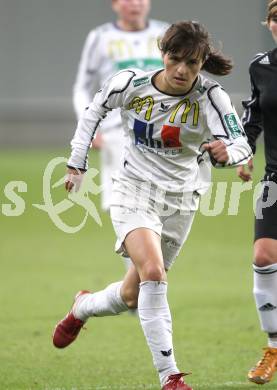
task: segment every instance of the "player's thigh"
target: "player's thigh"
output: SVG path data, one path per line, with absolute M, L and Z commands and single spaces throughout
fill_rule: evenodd
M 138 228 L 128 233 L 124 241 L 124 245 L 136 268 L 139 274 L 142 281 L 147 280 L 151 276 L 157 280 L 165 279 L 164 265 L 162 252 L 161 247 L 161 240 L 159 235 L 154 231 L 150 229 L 142 227 L 143 228 Z

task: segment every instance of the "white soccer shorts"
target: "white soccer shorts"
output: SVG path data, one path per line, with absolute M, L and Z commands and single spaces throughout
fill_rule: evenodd
M 116 233 L 117 239 L 115 247 L 115 251 L 123 256 L 129 256 L 124 246 L 124 241 L 128 233 L 138 228 L 144 227 L 152 230 L 161 236 L 161 245 L 164 261 L 165 269 L 169 269 L 173 264 L 189 234 L 193 222 L 194 216 L 199 204 L 199 195 L 195 193 L 168 193 L 161 195 L 155 186 L 152 184 L 128 178 L 122 178 L 114 180 L 112 194 L 110 212 L 113 225 Z

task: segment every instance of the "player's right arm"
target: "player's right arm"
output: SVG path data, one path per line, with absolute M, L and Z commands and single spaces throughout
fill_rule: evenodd
M 105 84 L 96 94 L 91 104 L 87 107 L 78 123 L 74 136 L 71 142 L 72 151 L 67 166 L 71 170 L 67 173 L 73 174 L 77 171 L 85 172 L 88 167 L 88 153 L 90 146 L 101 120 L 105 118 L 106 114 L 113 109 L 123 107 L 125 103 L 126 96 L 128 92 L 128 88 L 132 80 L 136 74 L 134 71 L 126 70 L 115 75 L 105 83 Z M 71 184 L 67 183 L 65 189 L 70 190 Z

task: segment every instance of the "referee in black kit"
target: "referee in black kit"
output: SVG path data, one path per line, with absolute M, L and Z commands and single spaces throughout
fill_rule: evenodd
M 268 334 L 268 346 L 264 349 L 263 358 L 248 372 L 248 379 L 252 382 L 259 384 L 270 382 L 277 368 L 277 201 L 277 73 L 277 47 L 273 50 L 256 56 L 249 66 L 252 93 L 251 100 L 243 103 L 245 110 L 243 118 L 243 125 L 253 152 L 256 152 L 256 140 L 260 133 L 264 131 L 265 154 L 266 166 L 261 195 L 257 201 L 255 221 L 254 260 L 254 296 L 262 330 Z M 268 4 L 266 21 L 264 23 L 271 32 L 274 40 L 277 45 L 277 0 L 270 0 Z M 248 170 L 243 167 L 237 168 L 238 175 L 242 180 L 247 181 L 251 179 L 251 172 L 253 168 L 252 159 L 248 164 Z

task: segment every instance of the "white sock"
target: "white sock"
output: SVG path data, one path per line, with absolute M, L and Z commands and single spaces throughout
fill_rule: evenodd
M 86 294 L 82 296 L 78 299 L 78 304 L 73 307 L 73 313 L 75 317 L 84 321 L 89 317 L 94 316 L 98 317 L 116 315 L 128 310 L 127 306 L 121 297 L 120 290 L 123 282 L 121 281 L 119 282 L 113 283 L 106 287 L 105 289 L 95 293 L 90 294 Z
M 174 374 L 180 372 L 177 367 L 175 361 L 172 340 L 172 325 L 171 316 L 167 300 L 167 282 L 147 281 L 140 283 L 140 290 L 138 300 L 138 311 L 140 320 L 147 342 L 152 354 L 155 367 L 158 371 L 161 383 L 163 385 L 168 375 Z
M 268 340 L 268 347 L 272 348 L 276 348 L 277 350 L 277 335 L 276 333 L 273 337 L 273 335 L 269 335 Z
M 277 334 L 277 264 L 273 264 L 265 267 L 259 267 L 253 264 L 254 274 L 254 291 L 253 289 L 258 314 L 259 316 L 262 330 L 270 334 Z

